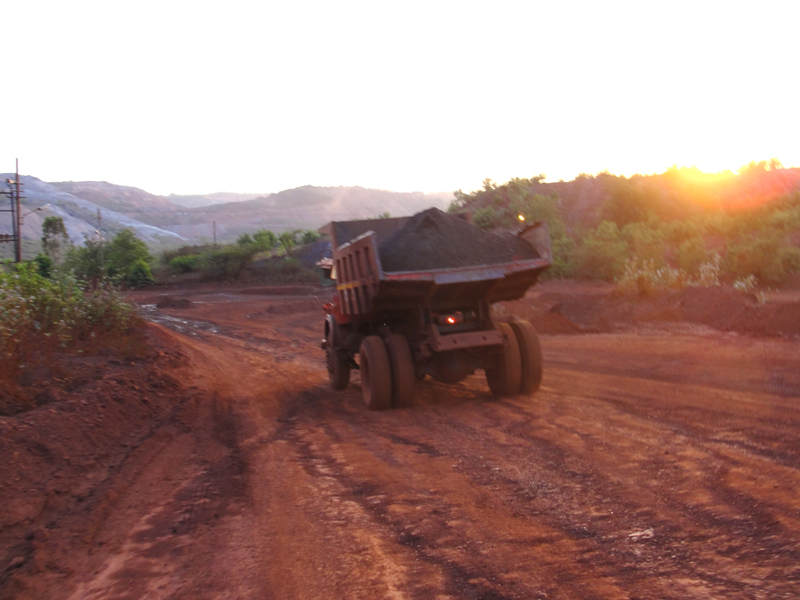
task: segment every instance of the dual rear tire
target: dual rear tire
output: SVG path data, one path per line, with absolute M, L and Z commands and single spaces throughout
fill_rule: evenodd
M 533 326 L 528 321 L 517 321 L 509 324 L 505 323 L 497 324 L 503 337 L 503 352 L 496 360 L 494 366 L 485 370 L 487 382 L 492 393 L 497 396 L 511 396 L 519 393 L 531 394 L 538 390 L 542 379 L 542 359 L 541 348 L 538 336 Z
M 399 334 L 390 334 L 385 340 L 378 336 L 368 336 L 363 338 L 359 352 L 359 358 L 363 399 L 370 410 L 383 410 L 388 408 L 409 406 L 413 398 L 415 379 L 414 367 L 408 342 L 404 336 Z
M 408 340 L 402 334 L 390 334 L 384 339 L 379 336 L 368 336 L 363 338 L 359 352 L 363 399 L 370 410 L 384 410 L 393 407 L 406 407 L 412 404 L 416 379 L 414 366 Z M 503 351 L 497 358 L 493 366 L 485 370 L 487 382 L 492 393 L 497 396 L 512 396 L 519 393 L 532 394 L 539 389 L 542 379 L 542 354 L 538 336 L 533 326 L 528 321 L 517 321 L 509 324 L 501 322 L 498 326 L 503 338 Z M 344 389 L 349 381 L 349 363 L 329 359 L 331 382 L 335 389 Z

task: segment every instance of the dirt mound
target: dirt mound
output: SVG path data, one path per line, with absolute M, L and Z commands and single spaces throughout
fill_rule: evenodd
M 581 333 L 581 329 L 563 315 L 556 313 L 539 313 L 531 316 L 530 321 L 534 326 L 537 332 L 544 335 L 555 335 L 574 334 Z
M 185 363 L 186 358 L 167 335 L 155 326 L 149 326 L 144 334 L 148 350 L 142 357 L 54 355 L 50 358 L 47 371 L 18 384 L 32 396 L 47 396 L 44 404 L 14 416 L 0 417 L 0 456 L 9 457 L 0 464 L 0 561 L 0 590 L 9 572 L 3 572 L 4 567 L 15 562 L 17 567 L 35 557 L 36 548 L 26 531 L 47 526 L 51 521 L 83 501 L 122 463 L 129 452 L 186 398 L 176 379 L 168 373 Z
M 156 307 L 160 309 L 169 308 L 183 309 L 191 307 L 194 304 L 189 299 L 167 295 L 162 298 L 156 303 Z
M 432 208 L 414 216 L 397 232 L 382 243 L 379 248 L 383 268 L 385 272 L 410 271 L 465 267 L 486 264 L 495 264 L 519 260 L 540 258 L 535 250 L 525 241 L 513 235 L 489 233 L 455 216 L 446 214 L 438 209 Z
M 645 295 L 613 289 L 607 291 L 595 290 L 585 293 L 546 282 L 537 288 L 537 292 L 520 301 L 502 303 L 496 314 L 504 319 L 513 316 L 531 321 L 540 333 L 557 334 L 584 332 L 607 333 L 629 329 L 643 324 L 662 323 L 692 323 L 706 326 L 722 331 L 728 331 L 757 336 L 789 336 L 800 335 L 800 301 L 770 301 L 763 305 L 759 304 L 755 295 L 743 293 L 730 287 L 719 286 L 703 288 L 692 287 L 677 291 L 666 291 Z
M 754 296 L 744 294 L 731 288 L 717 287 L 690 287 L 682 291 L 680 303 L 685 320 L 696 323 L 701 323 L 717 329 L 743 331 L 749 329 L 753 320 L 757 318 L 755 312 L 758 302 Z
M 532 323 L 538 333 L 546 335 L 561 335 L 582 333 L 581 328 L 565 316 L 556 311 L 550 311 L 551 304 L 547 302 L 540 302 L 538 298 L 526 298 L 524 299 L 500 303 L 493 306 L 493 316 L 500 321 L 509 321 L 513 319 L 527 320 Z
M 768 335 L 800 335 L 800 302 L 792 302 L 770 307 L 768 305 L 764 308 L 768 310 L 768 317 L 764 319 L 763 332 Z

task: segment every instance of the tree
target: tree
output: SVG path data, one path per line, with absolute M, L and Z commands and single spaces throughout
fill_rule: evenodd
M 124 229 L 117 234 L 110 244 L 107 251 L 105 261 L 108 267 L 108 274 L 112 276 L 119 275 L 127 279 L 131 272 L 133 265 L 140 260 L 150 263 L 152 258 L 146 245 L 142 240 L 138 239 L 131 229 Z
M 255 232 L 252 237 L 259 250 L 264 251 L 272 250 L 274 248 L 278 245 L 278 237 L 271 231 L 262 229 Z
M 254 240 L 248 233 L 244 233 L 237 238 L 237 244 L 241 246 L 246 246 L 254 244 Z
M 62 217 L 51 216 L 45 218 L 42 227 L 42 239 L 43 253 L 52 260 L 53 264 L 60 264 L 63 253 L 70 244 L 70 242 Z
M 84 280 L 89 280 L 98 278 L 103 274 L 105 259 L 107 255 L 108 246 L 108 242 L 101 240 L 94 240 L 86 238 L 83 246 L 72 246 L 68 251 L 65 257 L 64 264 L 65 268 L 74 272 L 75 276 Z
M 678 248 L 677 253 L 677 260 L 679 267 L 689 274 L 694 274 L 698 272 L 700 265 L 708 261 L 711 255 L 706 246 L 705 240 L 702 236 L 698 235 L 682 242 Z
M 302 234 L 301 242 L 303 245 L 308 244 L 315 242 L 321 238 L 320 234 L 313 230 L 307 230 Z
M 285 232 L 281 233 L 278 239 L 280 246 L 285 252 L 286 254 L 290 254 L 292 249 L 296 245 L 295 236 L 295 232 Z
M 43 277 L 48 279 L 51 277 L 54 263 L 52 259 L 47 255 L 40 253 L 34 258 L 34 262 L 36 265 L 38 273 Z
M 612 281 L 622 274 L 628 254 L 628 246 L 615 223 L 604 221 L 599 224 L 597 228 L 584 238 L 583 242 L 575 252 L 575 271 L 578 276 L 593 279 Z
M 148 262 L 142 259 L 137 259 L 131 266 L 126 281 L 129 286 L 135 288 L 142 287 L 154 283 L 154 279 Z
M 601 220 L 613 222 L 622 227 L 628 224 L 648 220 L 648 209 L 653 205 L 650 190 L 643 190 L 631 182 L 623 178 L 613 180 L 610 195 L 601 208 Z

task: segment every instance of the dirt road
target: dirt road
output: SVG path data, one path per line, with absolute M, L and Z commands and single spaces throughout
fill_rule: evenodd
M 179 374 L 195 393 L 129 455 L 117 470 L 92 492 L 84 510 L 75 510 L 31 534 L 38 558 L 16 570 L 6 592 L 20 598 L 392 598 L 435 599 L 798 598 L 800 589 L 800 342 L 777 339 L 755 339 L 687 325 L 617 334 L 544 336 L 545 381 L 535 397 L 492 399 L 481 373 L 451 387 L 425 379 L 411 408 L 371 413 L 362 404 L 357 375 L 344 393 L 331 392 L 319 347 L 321 316 L 313 297 L 242 294 L 219 291 L 187 295 L 192 307 L 154 311 L 186 357 Z M 146 304 L 156 300 L 142 293 L 136 299 Z

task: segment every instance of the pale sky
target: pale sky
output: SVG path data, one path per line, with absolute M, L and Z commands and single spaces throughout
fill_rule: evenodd
M 498 182 L 545 173 L 549 181 L 605 170 L 620 174 L 661 172 L 673 164 L 710 170 L 735 169 L 749 161 L 778 157 L 785 166 L 800 166 L 798 2 L 457 2 L 149 1 L 18 0 L 3 7 L 4 83 L 1 97 L 0 172 L 11 171 L 18 156 L 22 173 L 48 181 L 104 180 L 157 193 L 274 192 L 303 185 L 357 185 L 400 191 L 474 190 L 488 177 Z

